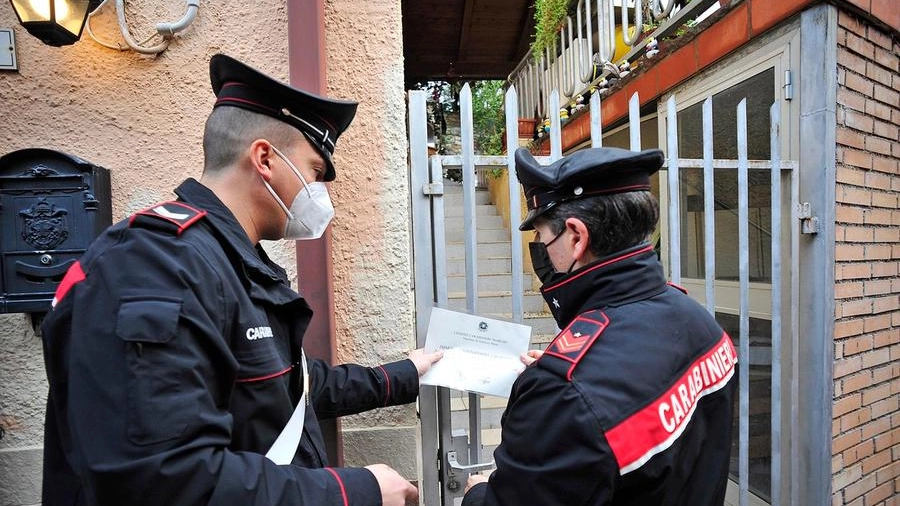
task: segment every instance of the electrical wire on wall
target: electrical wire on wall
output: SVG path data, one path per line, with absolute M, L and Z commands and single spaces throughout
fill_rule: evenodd
M 90 37 L 97 43 L 105 47 L 121 51 L 132 50 L 142 54 L 157 55 L 166 50 L 176 34 L 186 29 L 195 20 L 201 0 L 186 0 L 187 9 L 184 15 L 180 20 L 170 23 L 158 23 L 155 27 L 156 33 L 138 43 L 132 34 L 126 17 L 125 0 L 115 0 L 115 6 L 118 24 L 125 46 L 118 42 L 112 43 L 102 40 L 95 35 L 91 26 L 91 19 L 111 0 L 104 0 L 88 16 L 85 28 Z M 154 39 L 159 39 L 158 43 L 148 46 Z

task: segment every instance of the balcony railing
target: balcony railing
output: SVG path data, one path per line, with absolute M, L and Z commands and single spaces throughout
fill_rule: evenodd
M 508 81 L 520 90 L 519 115 L 524 118 L 530 117 L 549 120 L 550 90 L 559 90 L 562 105 L 586 106 L 591 93 L 604 94 L 614 81 L 623 77 L 631 70 L 631 64 L 638 58 L 645 55 L 651 57 L 655 54 L 657 41 L 675 34 L 678 29 L 692 20 L 695 24 L 719 8 L 719 0 L 578 0 L 574 21 L 572 16 L 566 16 L 552 47 L 547 47 L 539 59 L 530 54 L 523 59 L 508 77 Z M 655 26 L 649 34 L 644 34 L 645 13 L 653 20 L 648 20 L 648 26 Z

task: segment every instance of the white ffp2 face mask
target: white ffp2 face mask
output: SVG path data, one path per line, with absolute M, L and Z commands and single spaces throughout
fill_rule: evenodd
M 320 238 L 334 216 L 334 208 L 325 184 L 321 182 L 306 182 L 299 171 L 289 159 L 279 150 L 272 145 L 273 151 L 286 163 L 300 180 L 304 187 L 300 190 L 288 209 L 269 184 L 263 179 L 264 185 L 286 214 L 287 220 L 283 238 L 291 240 L 307 240 Z

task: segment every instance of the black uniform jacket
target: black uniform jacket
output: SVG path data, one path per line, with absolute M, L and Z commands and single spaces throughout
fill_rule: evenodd
M 502 440 L 494 455 L 497 466 L 488 483 L 472 487 L 462 505 L 553 506 L 647 505 L 721 506 L 728 473 L 737 358 L 731 340 L 704 309 L 683 292 L 667 284 L 654 251 L 647 244 L 593 263 L 542 289 L 546 298 L 568 324 L 548 347 L 542 357 L 522 373 L 514 385 L 502 421 Z
M 252 244 L 231 213 L 207 187 L 189 179 L 175 191 L 188 209 L 173 203 L 156 206 L 108 229 L 70 270 L 57 291 L 57 304 L 43 325 L 44 350 L 50 388 L 46 424 L 43 505 L 175 506 L 220 505 L 381 505 L 381 492 L 368 469 L 328 468 L 318 420 L 414 401 L 418 391 L 418 373 L 409 359 L 373 368 L 351 365 L 331 367 L 319 360 L 309 360 L 309 387 L 304 436 L 291 465 L 279 466 L 263 457 L 291 415 L 304 387 L 299 348 L 312 312 L 303 298 L 290 288 L 285 273 Z

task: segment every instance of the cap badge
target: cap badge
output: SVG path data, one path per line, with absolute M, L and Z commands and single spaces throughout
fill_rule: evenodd
M 583 188 L 579 186 L 574 189 L 574 195 L 579 196 L 583 193 Z

